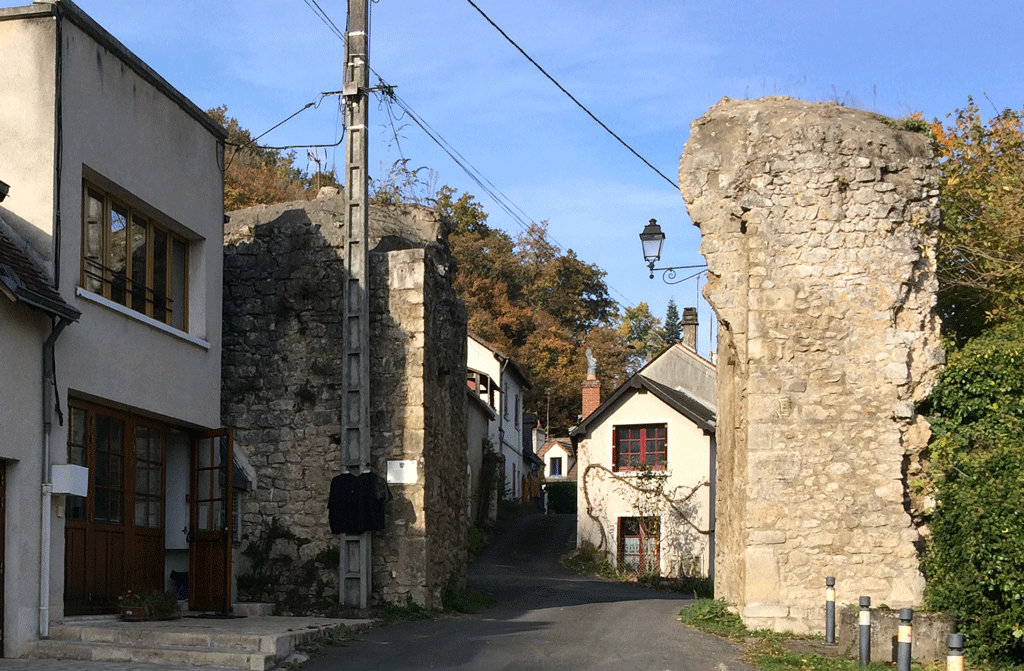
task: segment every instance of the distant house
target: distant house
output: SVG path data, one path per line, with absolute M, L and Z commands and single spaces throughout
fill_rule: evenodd
M 0 213 L 0 373 L 0 498 L 6 514 L 0 588 L 0 629 L 4 656 L 23 655 L 32 639 L 48 637 L 50 622 L 70 615 L 113 613 L 124 590 L 168 590 L 172 569 L 204 578 L 191 584 L 191 607 L 218 610 L 230 600 L 231 568 L 224 561 L 223 530 L 231 516 L 226 436 L 220 426 L 221 304 L 224 130 L 70 1 L 50 0 L 0 11 L 0 178 L 10 188 Z M 217 540 L 207 544 L 188 544 L 211 532 Z
M 570 432 L 576 449 L 578 492 L 578 545 L 588 543 L 607 553 L 620 571 L 642 574 L 653 573 L 666 577 L 713 576 L 715 464 L 715 366 L 684 344 L 676 344 L 667 349 L 613 392 Z
M 571 440 L 565 437 L 546 440 L 538 455 L 543 462 L 543 473 L 545 482 L 576 481 L 577 469 L 576 459 Z
M 515 361 L 475 334 L 470 333 L 468 339 L 467 364 L 468 384 L 498 415 L 491 423 L 489 438 L 500 460 L 503 484 L 503 497 L 519 500 L 523 494 L 524 479 L 532 468 L 523 446 L 523 398 L 525 391 L 531 388 L 527 375 Z

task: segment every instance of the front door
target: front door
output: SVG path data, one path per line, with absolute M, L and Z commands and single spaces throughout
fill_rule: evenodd
M 68 439 L 68 462 L 89 468 L 88 497 L 68 496 L 66 502 L 65 547 L 65 614 L 74 615 L 116 612 L 118 597 L 128 590 L 143 593 L 164 590 L 164 495 L 166 426 L 126 413 L 77 401 L 71 403 Z
M 193 446 L 190 502 L 189 557 L 189 608 L 198 611 L 217 611 L 227 614 L 231 609 L 231 553 L 232 549 L 231 526 L 232 522 L 233 454 L 232 434 L 229 428 L 200 433 Z

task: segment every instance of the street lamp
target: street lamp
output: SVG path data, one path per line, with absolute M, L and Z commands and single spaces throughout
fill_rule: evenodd
M 656 220 L 652 218 L 640 234 L 644 258 L 648 265 L 650 273 L 650 279 L 654 279 L 654 271 L 664 271 L 662 280 L 668 284 L 676 284 L 698 276 L 707 268 L 705 264 L 660 268 L 655 268 L 655 263 L 660 259 L 661 251 L 665 236 Z M 676 280 L 676 271 L 682 269 L 692 269 L 701 268 L 702 270 L 695 274 Z

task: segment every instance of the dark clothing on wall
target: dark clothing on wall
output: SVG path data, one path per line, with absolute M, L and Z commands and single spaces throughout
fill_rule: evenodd
M 330 530 L 334 534 L 346 534 L 355 535 L 370 531 L 385 529 L 385 503 L 393 498 L 386 481 L 377 474 L 367 472 L 357 475 L 347 473 L 334 477 L 331 482 L 328 504 Z

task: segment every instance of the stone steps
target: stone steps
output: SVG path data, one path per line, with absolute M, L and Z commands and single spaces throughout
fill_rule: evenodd
M 223 667 L 253 671 L 269 671 L 285 660 L 298 646 L 315 641 L 338 629 L 362 628 L 368 625 L 368 621 L 255 617 L 241 620 L 189 619 L 170 622 L 122 623 L 113 617 L 103 620 L 97 618 L 50 626 L 50 639 L 34 642 L 28 656 L 43 658 Z

